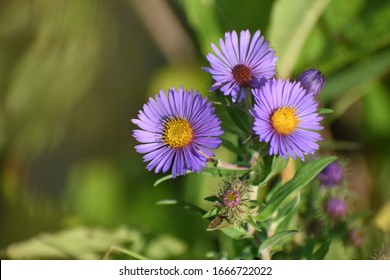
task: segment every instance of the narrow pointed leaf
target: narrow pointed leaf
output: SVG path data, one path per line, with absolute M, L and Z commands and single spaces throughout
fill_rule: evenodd
M 285 184 L 276 192 L 272 196 L 263 209 L 260 209 L 260 213 L 256 219 L 260 221 L 266 220 L 277 210 L 288 196 L 303 188 L 319 174 L 329 163 L 333 162 L 337 158 L 334 156 L 333 156 L 323 158 L 304 164 L 297 172 L 294 178 Z
M 259 254 L 262 255 L 265 250 L 268 250 L 271 256 L 274 252 L 275 252 L 279 251 L 291 241 L 293 237 L 298 231 L 296 230 L 288 230 L 286 231 L 278 232 L 271 237 L 267 239 L 263 242 L 259 248 Z

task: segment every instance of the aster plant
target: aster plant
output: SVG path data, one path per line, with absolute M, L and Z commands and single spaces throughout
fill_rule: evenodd
M 204 198 L 211 203 L 207 210 L 183 201 L 174 200 L 160 201 L 159 204 L 177 204 L 201 213 L 203 218 L 209 221 L 208 231 L 218 230 L 232 238 L 242 240 L 240 250 L 234 258 L 261 259 L 281 258 L 295 256 L 305 259 L 320 259 L 326 256 L 333 237 L 343 241 L 353 230 L 356 225 L 348 224 L 349 210 L 345 201 L 337 197 L 346 194 L 330 192 L 336 189 L 342 193 L 342 188 L 322 188 L 321 185 L 336 186 L 343 180 L 343 173 L 334 156 L 325 156 L 320 149 L 322 136 L 324 113 L 332 110 L 321 110 L 318 97 L 325 84 L 325 76 L 318 70 L 313 68 L 303 72 L 294 80 L 276 77 L 276 54 L 259 30 L 252 35 L 248 30 L 227 32 L 219 41 L 219 46 L 211 43 L 214 54 L 209 53 L 205 56 L 211 66 L 201 68 L 210 74 L 213 81 L 210 91 L 222 94 L 212 95 L 214 103 L 193 90 L 170 88 L 167 93 L 161 90 L 154 98 L 150 98 L 133 122 L 138 128 L 133 131 L 133 137 L 140 143 L 134 147 L 143 157 L 147 170 L 167 174 L 156 181 L 155 186 L 169 179 L 194 173 L 212 175 L 222 182 L 210 189 L 211 196 Z M 213 151 L 222 145 L 236 155 L 236 162 L 227 162 L 215 156 Z M 218 116 L 217 112 L 225 112 L 223 119 Z M 221 257 L 222 252 L 215 252 L 215 258 Z M 233 140 L 225 139 L 225 133 Z

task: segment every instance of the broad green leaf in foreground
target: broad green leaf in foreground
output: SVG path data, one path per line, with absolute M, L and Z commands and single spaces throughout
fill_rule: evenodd
M 276 191 L 262 210 L 261 208 L 257 220 L 262 221 L 267 220 L 280 206 L 288 196 L 303 188 L 311 181 L 330 163 L 336 159 L 335 155 L 329 157 L 321 158 L 317 160 L 304 164 L 297 172 L 293 179 L 282 186 L 280 188 L 277 192 Z

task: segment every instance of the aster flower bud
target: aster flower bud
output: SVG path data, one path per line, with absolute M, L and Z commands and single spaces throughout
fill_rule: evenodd
M 366 232 L 361 228 L 354 228 L 349 232 L 348 237 L 348 242 L 352 245 L 356 247 L 360 247 L 363 243 L 365 239 L 366 235 Z
M 332 218 L 336 220 L 338 220 L 342 219 L 345 215 L 347 210 L 347 206 L 344 200 L 337 198 L 330 198 L 327 202 L 326 207 L 326 211 L 328 215 Z
M 325 78 L 320 71 L 314 68 L 310 68 L 312 69 L 307 70 L 300 74 L 297 80 L 301 82 L 302 87 L 306 89 L 306 90 L 314 95 L 315 95 L 319 94 L 325 83 Z
M 336 161 L 335 161 L 326 166 L 320 173 L 318 177 L 322 186 L 329 187 L 334 187 L 341 183 L 343 179 L 344 175 L 344 174 L 343 170 L 340 164 Z
M 232 180 L 225 181 L 221 187 L 217 196 L 216 207 L 218 210 L 219 215 L 211 222 L 209 226 L 209 230 L 231 226 L 236 226 L 245 223 L 248 217 L 251 213 L 250 201 L 250 187 L 248 182 L 242 180 L 236 179 L 230 179 Z

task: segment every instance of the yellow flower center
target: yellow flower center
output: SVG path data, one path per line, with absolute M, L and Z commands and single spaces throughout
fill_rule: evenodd
M 236 194 L 232 192 L 233 193 L 229 193 L 227 197 L 228 202 L 229 201 L 233 201 L 236 200 L 237 195 Z
M 290 134 L 294 132 L 300 121 L 296 115 L 296 111 L 294 108 L 288 107 L 282 107 L 273 113 L 273 114 L 271 118 L 271 122 L 272 126 L 279 134 L 286 135 Z
M 186 118 L 172 117 L 172 116 L 163 122 L 164 128 L 163 127 L 162 138 L 163 142 L 170 147 L 177 149 L 185 147 L 192 141 L 193 137 L 193 132 L 192 128 L 190 124 Z
M 226 191 L 223 196 L 223 202 L 225 206 L 232 208 L 237 207 L 241 202 L 241 196 L 239 192 L 232 189 L 230 189 Z

